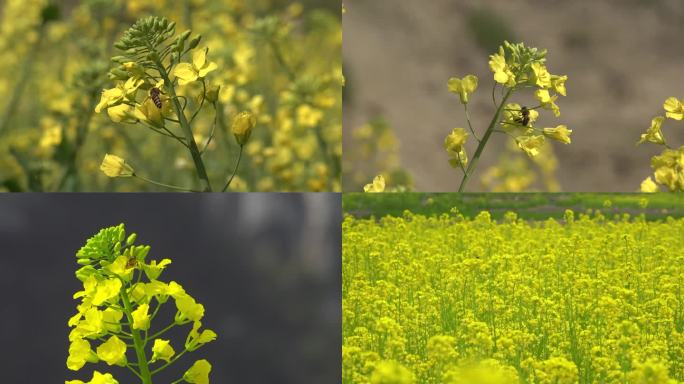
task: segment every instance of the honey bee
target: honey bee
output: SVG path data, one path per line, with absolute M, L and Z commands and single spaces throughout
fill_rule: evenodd
M 160 96 L 161 92 L 158 88 L 154 87 L 150 89 L 150 97 L 154 103 L 157 108 L 160 109 L 162 108 L 162 102 Z
M 516 117 L 515 121 L 523 126 L 527 127 L 530 121 L 530 113 L 529 109 L 525 106 L 522 106 L 520 110 L 520 117 Z
M 132 268 L 137 267 L 137 261 L 135 257 L 131 257 L 128 261 L 126 265 L 126 268 Z

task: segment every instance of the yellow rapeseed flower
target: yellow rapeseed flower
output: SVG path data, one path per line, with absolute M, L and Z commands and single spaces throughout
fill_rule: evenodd
M 516 138 L 516 142 L 519 148 L 523 150 L 528 156 L 533 157 L 537 156 L 540 151 L 540 147 L 544 144 L 545 140 L 543 135 L 524 135 Z
M 209 374 L 212 367 L 210 363 L 206 360 L 202 359 L 197 361 L 187 370 L 183 376 L 183 379 L 189 383 L 194 384 L 209 384 Z
M 536 85 L 542 88 L 552 88 L 552 78 L 546 67 L 543 63 L 539 62 L 532 62 L 531 67 L 534 77 L 533 79 Z
M 652 119 L 651 125 L 645 133 L 641 135 L 641 138 L 637 144 L 641 144 L 648 141 L 657 144 L 665 144 L 665 140 L 661 130 L 662 125 L 665 119 L 663 116 L 659 116 Z
M 666 112 L 666 116 L 676 120 L 680 120 L 684 119 L 684 100 L 680 100 L 675 97 L 669 97 L 665 102 L 663 106 Z
M 365 185 L 364 188 L 364 192 L 369 193 L 377 193 L 384 192 L 385 190 L 385 180 L 383 176 L 381 175 L 377 175 L 371 183 Z
M 543 134 L 547 137 L 559 141 L 565 144 L 570 144 L 571 142 L 570 136 L 573 131 L 568 129 L 565 125 L 559 125 L 554 128 L 543 128 Z
M 640 187 L 640 191 L 644 193 L 653 193 L 658 192 L 659 189 L 657 184 L 653 181 L 651 177 L 650 176 L 644 180 L 641 184 Z
M 150 363 L 154 362 L 158 360 L 163 360 L 167 362 L 174 356 L 175 352 L 171 345 L 169 340 L 155 339 L 152 349 L 153 354 Z
M 250 138 L 251 133 L 257 122 L 256 116 L 252 113 L 248 111 L 244 111 L 237 114 L 233 120 L 231 130 L 235 137 L 239 145 L 244 146 Z
M 557 95 L 551 96 L 547 89 L 540 89 L 535 92 L 535 96 L 539 101 L 541 105 L 544 109 L 552 110 L 556 117 L 560 116 L 560 111 L 559 107 L 555 103 L 556 98 L 557 100 Z
M 461 79 L 456 77 L 452 77 L 448 82 L 448 88 L 450 92 L 459 95 L 462 104 L 468 104 L 470 94 L 474 93 L 478 86 L 478 78 L 473 75 L 468 75 Z
M 126 343 L 120 340 L 117 336 L 113 335 L 107 341 L 100 345 L 97 349 L 97 355 L 101 360 L 106 362 L 109 365 L 114 365 L 125 366 L 126 362 Z
M 515 76 L 506 64 L 505 57 L 503 53 L 503 49 L 500 49 L 500 53 L 491 55 L 490 58 L 489 65 L 491 70 L 494 74 L 494 80 L 498 83 L 503 84 L 509 87 L 515 86 L 516 81 Z
M 132 167 L 126 163 L 124 159 L 115 155 L 106 154 L 101 164 L 100 169 L 106 175 L 113 178 L 118 177 L 130 177 L 134 175 L 134 171 Z
M 174 68 L 173 73 L 178 79 L 179 85 L 185 85 L 205 77 L 209 73 L 218 68 L 217 64 L 214 62 L 207 62 L 206 58 L 208 50 L 208 48 L 204 49 L 198 49 L 192 52 L 192 64 L 188 63 L 180 63 Z
M 465 149 L 465 145 L 467 138 L 469 135 L 467 131 L 463 128 L 454 128 L 450 134 L 445 138 L 444 147 L 449 156 L 452 167 L 465 166 L 468 161 L 467 155 Z

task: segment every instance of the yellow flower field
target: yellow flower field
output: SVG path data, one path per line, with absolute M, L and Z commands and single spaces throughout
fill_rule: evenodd
M 678 383 L 684 381 L 684 218 L 647 221 L 641 216 L 566 213 L 564 220 L 526 221 L 509 212 L 501 222 L 493 221 L 487 211 L 469 219 L 455 211 L 433 218 L 405 212 L 403 218 L 387 217 L 377 220 L 346 217 L 343 224 L 343 374 L 342 383 Z

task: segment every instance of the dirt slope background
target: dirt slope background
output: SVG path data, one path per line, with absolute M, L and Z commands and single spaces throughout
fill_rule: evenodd
M 493 52 L 497 38 L 502 36 L 549 50 L 547 65 L 553 74 L 568 74 L 568 96 L 558 101 L 562 114 L 557 120 L 551 113 L 543 113 L 539 123 L 544 126 L 568 125 L 573 131 L 573 143 L 567 146 L 554 144 L 559 161 L 558 178 L 564 191 L 633 192 L 650 172 L 649 160 L 661 150 L 654 145 L 634 146 L 655 115 L 661 114 L 663 101 L 670 96 L 684 97 L 684 0 L 577 0 L 573 1 L 547 0 L 436 0 L 422 1 L 400 0 L 348 0 L 343 18 L 345 74 L 347 78 L 344 109 L 344 130 L 345 150 L 350 143 L 352 131 L 374 117 L 384 117 L 393 128 L 401 143 L 400 155 L 403 166 L 412 173 L 417 191 L 455 191 L 461 176 L 448 165 L 442 142 L 452 128 L 467 126 L 458 97 L 447 92 L 446 83 L 449 78 L 474 73 L 480 78 L 480 87 L 471 104 L 471 112 L 476 129 L 483 130 L 492 114 L 491 89 L 493 79 L 488 67 L 488 55 Z M 483 155 L 475 177 L 494 162 L 506 139 L 498 134 Z M 663 129 L 667 140 L 673 145 L 684 145 L 684 124 L 668 120 Z M 475 181 L 467 188 L 473 192 L 482 188 Z M 473 141 L 467 152 L 474 153 Z

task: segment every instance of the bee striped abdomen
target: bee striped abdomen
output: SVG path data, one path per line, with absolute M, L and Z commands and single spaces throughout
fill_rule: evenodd
M 156 88 L 151 88 L 150 92 L 150 96 L 156 107 L 160 109 L 162 108 L 162 104 L 160 96 L 160 91 L 159 89 L 155 87 Z

